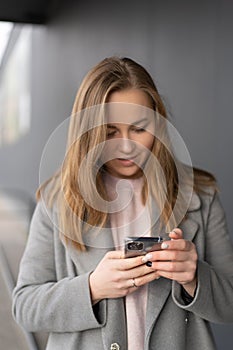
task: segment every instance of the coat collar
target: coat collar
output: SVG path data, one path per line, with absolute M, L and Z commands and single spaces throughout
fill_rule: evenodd
M 199 195 L 195 192 L 193 190 L 190 202 L 188 209 L 188 212 L 192 211 L 196 211 L 196 210 L 200 209 L 201 205 L 201 201 Z

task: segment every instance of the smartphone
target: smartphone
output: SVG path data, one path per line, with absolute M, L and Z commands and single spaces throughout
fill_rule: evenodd
M 147 254 L 147 253 L 152 251 L 161 250 L 161 243 L 170 239 L 167 233 L 162 236 L 150 237 L 126 237 L 124 241 L 124 254 L 125 258 L 140 256 Z

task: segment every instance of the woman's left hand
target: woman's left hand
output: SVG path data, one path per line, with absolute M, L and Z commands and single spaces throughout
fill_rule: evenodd
M 197 261 L 198 257 L 195 245 L 190 241 L 184 240 L 182 232 L 179 228 L 175 228 L 174 230 L 170 232 L 169 236 L 171 240 L 163 242 L 161 246 L 162 250 L 158 251 L 154 251 L 149 253 L 142 258 L 144 262 L 148 261 L 152 261 L 152 267 L 159 275 L 169 279 L 174 280 L 181 284 L 190 295 L 194 297 L 194 293 L 196 286 L 196 277 Z

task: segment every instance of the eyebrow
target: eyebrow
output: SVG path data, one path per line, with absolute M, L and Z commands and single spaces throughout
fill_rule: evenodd
M 143 119 L 136 121 L 132 123 L 129 123 L 129 125 L 137 125 L 144 122 L 149 122 L 148 118 L 143 118 Z M 118 127 L 116 126 L 111 124 L 107 124 L 107 127 L 110 128 L 114 128 L 114 129 Z M 122 123 L 117 123 L 120 124 Z

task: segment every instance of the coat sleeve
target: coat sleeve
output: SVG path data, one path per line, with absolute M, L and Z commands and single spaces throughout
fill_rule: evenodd
M 92 307 L 89 285 L 89 278 L 90 272 L 71 278 L 67 277 L 57 281 L 55 262 L 54 237 L 54 232 L 53 225 L 41 201 L 37 206 L 32 219 L 28 241 L 21 263 L 17 284 L 13 292 L 13 314 L 17 322 L 29 331 L 64 332 L 74 332 L 103 327 L 105 320 L 105 311 L 104 300 L 98 310 L 98 318 L 95 308 Z
M 224 323 L 233 322 L 233 251 L 232 242 L 228 233 L 226 224 L 225 215 L 217 194 L 215 194 L 211 203 L 207 222 L 205 235 L 206 253 L 205 260 L 199 260 L 197 268 L 197 280 L 198 285 L 194 299 L 190 304 L 184 305 L 181 295 L 181 287 L 177 282 L 173 281 L 172 295 L 175 303 L 180 307 L 189 311 L 206 320 L 217 323 Z

